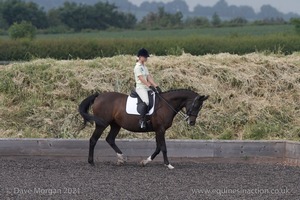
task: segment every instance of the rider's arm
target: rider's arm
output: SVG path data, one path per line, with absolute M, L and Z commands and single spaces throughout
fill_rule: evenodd
M 149 74 L 147 77 L 147 79 L 150 84 L 156 88 L 158 86 L 155 82 L 152 76 Z
M 145 79 L 143 76 L 144 75 L 140 75 L 139 77 L 138 75 L 139 80 L 148 87 L 151 86 L 150 80 L 149 82 L 146 80 Z

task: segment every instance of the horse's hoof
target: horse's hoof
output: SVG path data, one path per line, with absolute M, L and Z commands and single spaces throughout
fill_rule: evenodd
M 88 163 L 92 166 L 96 166 L 95 165 L 94 161 L 90 161 L 89 159 Z
M 151 156 L 149 156 L 146 160 L 142 160 L 140 163 L 142 167 L 143 165 L 143 167 L 147 164 L 152 161 Z
M 121 166 L 124 165 L 125 162 L 123 161 L 117 161 L 117 166 Z
M 175 168 L 170 164 L 167 164 L 169 165 L 165 165 L 169 168 L 167 169 L 171 169 L 171 170 Z
M 124 158 L 123 154 L 121 154 L 117 153 L 117 165 L 119 166 L 124 165 L 125 161 L 126 163 L 127 158 L 126 157 Z
M 146 160 L 142 160 L 140 163 L 141 167 L 145 167 L 147 163 L 147 161 Z

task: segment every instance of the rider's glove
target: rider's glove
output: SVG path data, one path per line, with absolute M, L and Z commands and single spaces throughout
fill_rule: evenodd
M 162 93 L 162 91 L 160 87 L 158 86 L 157 85 L 156 90 L 158 93 Z
M 157 90 L 155 88 L 155 86 L 154 88 L 152 85 L 148 87 L 154 92 L 157 93 Z

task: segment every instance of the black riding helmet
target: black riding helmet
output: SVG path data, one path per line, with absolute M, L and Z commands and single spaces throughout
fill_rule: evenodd
M 142 56 L 145 57 L 149 57 L 149 54 L 147 50 L 143 48 L 139 50 L 137 55 L 138 57 Z

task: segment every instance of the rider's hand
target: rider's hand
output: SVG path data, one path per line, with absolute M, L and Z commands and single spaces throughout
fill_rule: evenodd
M 157 90 L 155 88 L 155 86 L 154 88 L 152 85 L 148 87 L 154 92 L 157 93 Z
M 162 91 L 160 87 L 158 86 L 157 85 L 156 89 L 158 93 L 162 93 Z

